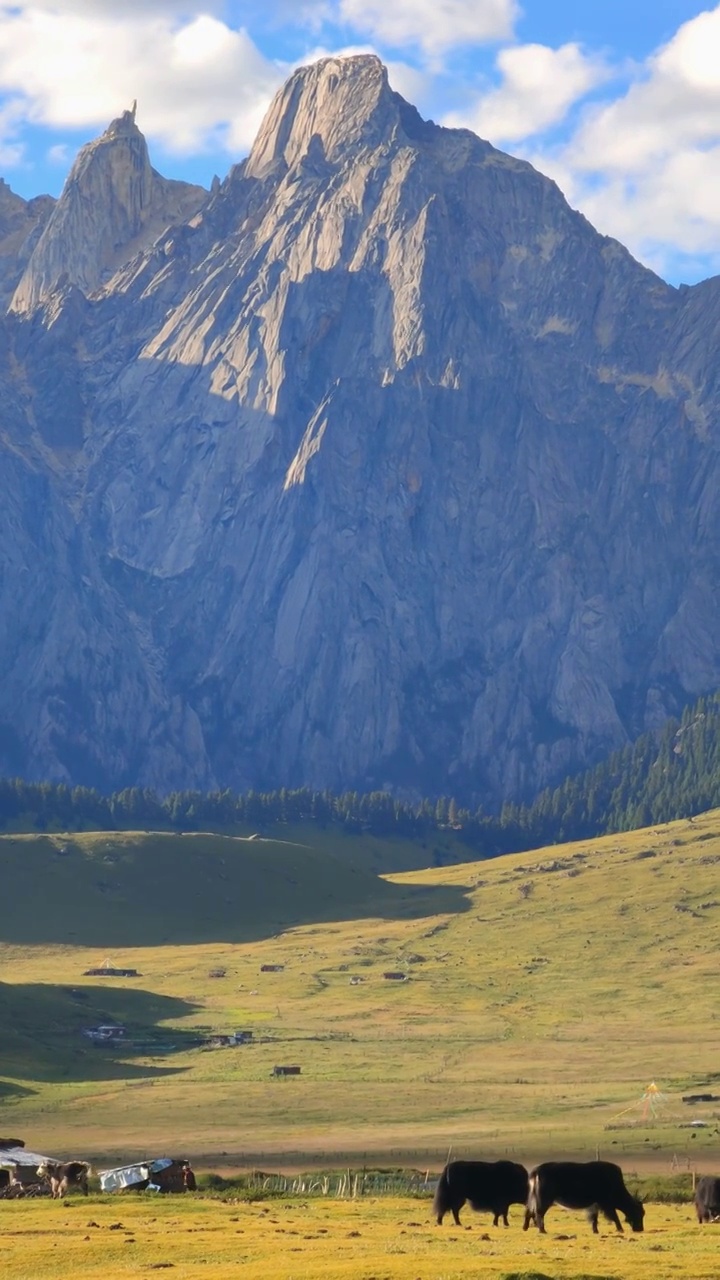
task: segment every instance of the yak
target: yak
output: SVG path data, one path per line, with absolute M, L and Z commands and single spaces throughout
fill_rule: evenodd
M 623 1228 L 616 1210 L 622 1212 L 634 1232 L 643 1231 L 644 1207 L 626 1188 L 620 1167 L 614 1163 L 602 1161 L 583 1162 L 546 1162 L 531 1170 L 529 1177 L 529 1191 L 523 1229 L 527 1230 L 532 1220 L 541 1233 L 545 1232 L 544 1215 L 555 1202 L 567 1208 L 586 1210 L 594 1233 L 598 1233 L 598 1216 L 601 1212 L 622 1234 Z
M 528 1175 L 524 1166 L 507 1160 L 492 1162 L 455 1160 L 446 1164 L 440 1176 L 433 1204 L 433 1209 L 439 1226 L 448 1210 L 452 1212 L 456 1225 L 461 1226 L 459 1212 L 467 1201 L 473 1210 L 493 1212 L 496 1227 L 501 1216 L 507 1227 L 509 1205 L 515 1203 L 526 1204 L 528 1192 Z
M 709 1175 L 705 1175 L 698 1180 L 695 1190 L 695 1206 L 699 1224 L 720 1221 L 720 1177 Z

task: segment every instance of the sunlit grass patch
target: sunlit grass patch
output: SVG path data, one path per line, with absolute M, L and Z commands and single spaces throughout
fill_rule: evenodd
M 69 1275 L 80 1280 L 125 1280 L 130 1277 L 167 1276 L 288 1280 L 450 1280 L 528 1280 L 542 1276 L 555 1280 L 717 1280 L 720 1231 L 697 1226 L 688 1207 L 649 1206 L 646 1233 L 618 1236 L 611 1227 L 595 1238 L 581 1214 L 550 1211 L 547 1237 L 521 1230 L 521 1211 L 513 1210 L 510 1229 L 493 1229 L 487 1215 L 468 1214 L 467 1228 L 436 1227 L 430 1219 L 429 1204 L 408 1199 L 304 1200 L 262 1204 L 230 1204 L 194 1199 L 151 1198 L 146 1195 L 72 1201 L 65 1204 L 8 1202 L 2 1205 L 3 1274 L 16 1280 L 58 1280 Z
M 75 837 L 84 847 L 61 857 L 44 847 L 33 857 L 53 859 L 78 889 L 102 900 L 108 927 L 133 933 L 121 949 L 42 940 L 32 898 L 2 899 L 17 939 L 27 921 L 36 939 L 0 944 L 4 1083 L 0 1081 L 0 1132 L 14 1132 L 52 1154 L 107 1161 L 168 1152 L 199 1157 L 209 1170 L 238 1165 L 298 1169 L 312 1164 L 388 1162 L 435 1168 L 447 1154 L 532 1161 L 560 1153 L 616 1159 L 629 1171 L 647 1164 L 712 1167 L 717 1145 L 715 1106 L 686 1107 L 682 1093 L 719 1088 L 720 1024 L 715 995 L 720 932 L 720 818 L 712 813 L 694 821 L 479 863 L 378 878 L 345 864 L 335 884 L 328 884 L 329 849 L 309 853 L 298 845 L 264 850 L 255 842 L 197 845 L 202 837 L 120 835 L 126 851 L 108 845 L 109 835 Z M 98 1050 L 80 1035 L 83 1026 L 103 1019 L 127 1022 L 127 1041 Z M 140 910 L 145 865 L 153 893 L 166 895 L 167 913 L 153 930 Z M 116 876 L 117 858 L 127 858 L 133 901 L 98 889 L 96 879 Z M 83 973 L 108 954 L 141 976 L 104 982 Z M 654 1077 L 667 1098 L 656 1117 L 642 1115 L 641 1093 Z M 240 1029 L 252 1031 L 252 1045 L 216 1049 L 207 1037 Z M 305 923 L 279 926 L 271 903 L 301 915 Z M 298 1064 L 302 1074 L 286 1081 L 272 1078 L 277 1064 Z M 42 899 L 55 927 L 67 903 Z M 194 923 L 192 898 L 202 870 L 201 919 Z M 243 896 L 243 869 L 251 868 L 252 893 Z M 367 895 L 362 906 L 352 898 L 356 881 Z M 239 867 L 227 867 L 230 846 Z M 198 928 L 215 936 L 198 942 Z

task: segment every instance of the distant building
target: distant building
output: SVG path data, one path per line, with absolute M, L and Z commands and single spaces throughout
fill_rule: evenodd
M 98 1043 L 116 1042 L 123 1039 L 126 1034 L 126 1027 L 120 1024 L 101 1024 L 97 1027 L 83 1028 L 82 1034 L 92 1041 Z

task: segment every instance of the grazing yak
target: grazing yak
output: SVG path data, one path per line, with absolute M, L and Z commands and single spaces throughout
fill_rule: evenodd
M 699 1223 L 716 1222 L 720 1221 L 720 1177 L 709 1175 L 705 1175 L 698 1180 L 695 1191 L 695 1207 Z
M 598 1233 L 598 1216 L 600 1212 L 623 1233 L 623 1229 L 616 1210 L 622 1212 L 635 1233 L 643 1230 L 644 1208 L 641 1202 L 630 1194 L 625 1185 L 620 1167 L 613 1163 L 602 1161 L 583 1162 L 546 1162 L 534 1168 L 529 1174 L 529 1192 L 524 1223 L 525 1231 L 533 1220 L 541 1233 L 545 1232 L 544 1215 L 555 1202 L 568 1209 L 585 1209 L 594 1233 Z
M 510 1161 L 489 1162 L 456 1160 L 448 1163 L 441 1173 L 433 1203 L 433 1209 L 438 1225 L 442 1225 L 445 1214 L 450 1210 L 457 1225 L 461 1225 L 459 1211 L 467 1201 L 475 1211 L 488 1211 L 493 1213 L 496 1227 L 501 1216 L 507 1227 L 509 1205 L 515 1203 L 526 1204 L 528 1192 L 528 1175 L 524 1166 Z
M 76 1187 L 88 1196 L 88 1178 L 92 1171 L 90 1163 L 79 1161 L 72 1161 L 64 1163 L 54 1163 L 47 1160 L 37 1168 L 38 1177 L 49 1180 L 52 1197 L 60 1199 L 64 1197 L 70 1187 Z

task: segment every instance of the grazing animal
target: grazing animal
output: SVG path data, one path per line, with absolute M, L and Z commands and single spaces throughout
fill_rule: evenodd
M 634 1232 L 643 1231 L 644 1208 L 641 1202 L 630 1194 L 625 1185 L 620 1167 L 614 1163 L 602 1161 L 583 1162 L 545 1162 L 531 1171 L 529 1177 L 529 1192 L 523 1229 L 527 1230 L 530 1222 L 534 1221 L 540 1232 L 545 1233 L 544 1215 L 553 1204 L 557 1203 L 568 1209 L 585 1209 L 594 1233 L 598 1233 L 598 1216 L 601 1212 L 622 1234 L 623 1230 L 617 1211 L 622 1212 Z
M 695 1206 L 699 1223 L 715 1222 L 720 1221 L 720 1177 L 709 1175 L 704 1175 L 697 1181 L 695 1192 Z
M 88 1193 L 88 1178 L 92 1171 L 90 1163 L 79 1161 L 72 1161 L 64 1163 L 55 1163 L 47 1161 L 38 1167 L 37 1172 L 38 1176 L 49 1181 L 53 1198 L 62 1199 L 70 1187 L 78 1187 L 87 1197 Z
M 452 1212 L 456 1225 L 461 1226 L 459 1212 L 467 1201 L 475 1211 L 488 1211 L 493 1213 L 496 1227 L 501 1216 L 508 1227 L 508 1209 L 510 1204 L 516 1203 L 525 1204 L 528 1196 L 528 1175 L 524 1166 L 510 1161 L 487 1162 L 455 1160 L 448 1163 L 441 1173 L 433 1203 L 433 1210 L 439 1226 L 448 1210 Z

